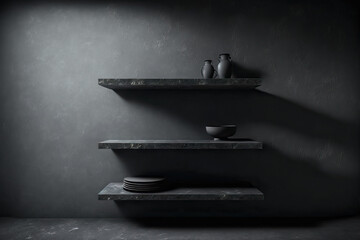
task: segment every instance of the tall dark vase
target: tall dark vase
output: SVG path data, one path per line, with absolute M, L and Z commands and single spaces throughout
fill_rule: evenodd
M 219 56 L 218 73 L 219 78 L 231 78 L 232 71 L 232 67 L 230 54 L 224 53 L 226 54 L 220 54 Z
M 212 63 L 212 60 L 205 60 L 204 66 L 201 69 L 201 73 L 202 77 L 206 79 L 209 78 L 214 78 L 216 76 L 216 72 L 214 68 L 211 63 Z

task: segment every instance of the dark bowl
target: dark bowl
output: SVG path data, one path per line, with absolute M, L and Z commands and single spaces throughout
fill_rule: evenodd
M 236 125 L 220 125 L 218 126 L 206 126 L 206 131 L 210 136 L 214 137 L 214 140 L 226 140 L 228 137 L 233 136 L 236 132 Z

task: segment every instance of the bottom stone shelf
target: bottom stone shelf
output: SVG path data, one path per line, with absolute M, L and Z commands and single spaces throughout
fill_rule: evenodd
M 99 200 L 264 200 L 264 196 L 262 192 L 258 189 L 254 187 L 224 188 L 178 188 L 160 192 L 152 193 L 136 193 L 127 191 L 123 189 L 123 183 L 109 183 L 98 195 Z

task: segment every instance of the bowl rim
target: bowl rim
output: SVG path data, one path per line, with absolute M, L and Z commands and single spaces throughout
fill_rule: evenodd
M 208 127 L 217 128 L 215 127 L 220 128 L 225 128 L 223 127 L 228 128 L 232 128 L 237 126 L 234 124 L 228 124 L 226 125 L 206 125 L 206 129 Z

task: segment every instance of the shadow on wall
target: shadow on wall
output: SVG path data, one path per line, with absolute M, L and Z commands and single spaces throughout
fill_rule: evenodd
M 247 181 L 261 190 L 265 196 L 265 201 L 238 201 L 200 202 L 196 201 L 182 202 L 176 201 L 144 203 L 140 204 L 136 202 L 122 202 L 117 204 L 125 216 L 132 217 L 155 216 L 165 217 L 170 215 L 183 217 L 200 216 L 209 217 L 213 216 L 240 217 L 287 216 L 292 214 L 296 216 L 310 216 L 315 212 L 320 216 L 333 215 L 354 214 L 354 196 L 353 178 L 329 173 L 318 168 L 315 159 L 306 159 L 291 157 L 268 145 L 264 150 L 260 150 L 239 151 L 241 152 L 215 150 L 211 151 L 194 151 L 190 150 L 166 151 L 149 150 L 135 151 L 114 151 L 117 156 L 130 176 L 163 176 L 176 186 L 228 187 L 241 185 Z M 329 205 L 333 206 L 332 213 L 329 209 Z
M 241 77 L 250 78 L 259 78 L 264 77 L 264 73 L 257 69 L 255 69 L 247 67 L 246 68 L 236 61 L 232 60 L 232 78 L 243 78 Z
M 177 185 L 226 186 L 238 185 L 245 181 L 250 182 L 264 192 L 265 201 L 246 202 L 230 202 L 226 201 L 212 202 L 146 202 L 140 205 L 135 202 L 117 203 L 125 216 L 170 216 L 203 216 L 239 216 L 243 217 L 254 216 L 316 216 L 355 214 L 357 206 L 354 189 L 357 189 L 355 176 L 330 171 L 323 167 L 327 162 L 326 158 L 321 161 L 315 158 L 295 153 L 290 155 L 283 150 L 283 140 L 275 139 L 273 143 L 265 141 L 263 150 L 229 151 L 216 150 L 210 151 L 172 150 L 113 151 L 122 163 L 128 175 L 135 176 L 145 175 L 164 176 Z M 180 119 L 188 125 L 198 125 L 199 131 L 203 131 L 203 127 L 207 124 L 221 124 L 225 122 L 230 122 L 238 124 L 239 128 L 238 132 L 246 132 L 247 126 L 254 124 L 265 124 L 287 129 L 302 137 L 323 141 L 332 141 L 353 154 L 357 150 L 358 143 L 351 131 L 357 127 L 355 123 L 344 122 L 309 109 L 287 100 L 261 91 L 250 91 L 121 91 L 117 92 L 120 97 L 134 104 L 142 104 L 150 108 L 171 114 Z M 260 71 L 250 70 L 245 74 L 252 77 L 261 76 Z M 256 136 L 250 136 L 262 141 L 260 133 Z
M 188 91 L 178 90 L 164 91 L 158 90 L 150 91 L 146 90 L 144 91 L 138 90 L 136 91 L 117 91 L 117 94 L 123 99 L 134 105 L 139 104 L 170 114 L 188 124 L 195 124 L 199 126 L 199 131 L 204 132 L 204 126 L 208 124 L 213 124 L 236 123 L 240 131 L 243 126 L 244 129 L 250 124 L 265 124 L 287 129 L 301 135 L 315 139 L 322 140 L 330 140 L 349 148 L 357 147 L 357 138 L 351 137 L 354 136 L 353 131 L 357 129 L 356 123 L 342 121 L 299 105 L 286 99 L 257 90 L 252 91 L 230 90 L 223 91 L 213 90 L 202 91 L 194 90 Z M 259 76 L 257 71 L 251 70 L 254 76 Z
M 329 222 L 337 218 L 325 218 L 279 218 L 248 218 L 244 219 L 240 218 L 210 218 L 206 218 L 168 218 L 164 219 L 160 218 L 134 218 L 133 220 L 142 227 L 151 228 L 170 228 L 174 229 L 191 228 L 203 229 L 205 230 L 223 228 L 229 229 L 242 227 L 240 228 L 282 228 L 286 227 L 293 228 L 317 228 L 325 222 Z

